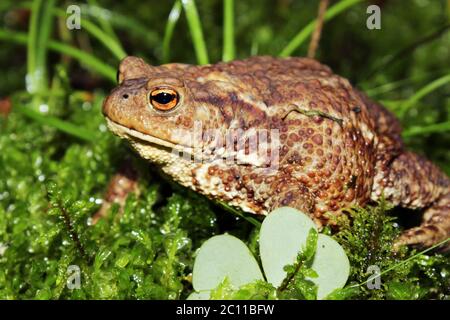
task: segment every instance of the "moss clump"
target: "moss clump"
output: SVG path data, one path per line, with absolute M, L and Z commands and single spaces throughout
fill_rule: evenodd
M 359 284 L 359 292 L 352 298 L 371 299 L 448 299 L 450 292 L 450 260 L 447 256 L 435 253 L 430 255 L 426 254 L 419 254 L 416 258 L 412 259 L 419 252 L 403 247 L 397 251 L 393 251 L 393 244 L 401 231 L 394 217 L 389 215 L 391 208 L 383 199 L 378 205 L 361 208 L 351 208 L 347 212 L 351 218 L 351 223 L 346 219 L 340 219 L 341 230 L 335 235 L 336 240 L 343 246 L 349 258 L 351 269 L 349 283 Z M 390 272 L 380 275 L 381 285 L 379 289 L 370 289 L 366 282 L 373 273 L 374 266 L 382 272 L 392 268 Z
M 76 108 L 67 120 L 77 124 L 88 123 L 98 136 L 95 143 L 84 143 L 68 137 L 53 129 L 41 125 L 14 111 L 7 118 L 1 118 L 4 131 L 0 137 L 0 240 L 4 251 L 0 258 L 0 298 L 21 299 L 176 299 L 185 297 L 190 291 L 189 274 L 192 267 L 195 248 L 205 239 L 216 232 L 215 216 L 207 199 L 182 189 L 172 190 L 156 175 L 148 172 L 149 167 L 136 158 L 131 159 L 140 171 L 140 197 L 132 194 L 128 197 L 122 214 L 117 206 L 112 207 L 107 217 L 92 226 L 91 217 L 99 208 L 108 181 L 126 157 L 131 157 L 132 153 L 105 129 L 100 110 L 101 96 L 87 108 Z M 77 265 L 81 272 L 81 288 L 74 290 L 67 289 L 66 282 L 70 274 L 66 271 L 70 265 Z

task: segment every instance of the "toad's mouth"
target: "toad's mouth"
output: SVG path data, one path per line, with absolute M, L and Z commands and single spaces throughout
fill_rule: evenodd
M 170 154 L 180 160 L 189 160 L 202 163 L 207 162 L 220 161 L 232 159 L 236 160 L 239 165 L 250 165 L 256 167 L 267 168 L 266 157 L 259 157 L 254 154 L 244 154 L 240 152 L 222 153 L 227 151 L 226 148 L 221 148 L 217 153 L 203 152 L 204 151 L 202 147 L 193 147 L 175 143 L 155 137 L 149 134 L 145 134 L 136 130 L 124 126 L 105 116 L 107 122 L 108 128 L 116 135 L 129 141 L 138 152 L 145 157 L 149 154 Z M 148 154 L 143 155 L 141 149 L 146 148 Z M 150 152 L 148 148 L 151 148 Z
M 185 153 L 192 154 L 193 148 L 189 146 L 175 143 L 165 140 L 156 137 L 151 135 L 142 133 L 138 131 L 124 126 L 114 121 L 107 117 L 106 118 L 108 128 L 114 133 L 120 137 L 129 140 L 133 141 L 140 144 L 146 144 L 166 152 L 173 153 L 173 151 L 181 152 Z

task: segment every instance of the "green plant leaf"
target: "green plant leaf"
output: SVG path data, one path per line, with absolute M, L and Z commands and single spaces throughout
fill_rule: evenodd
M 162 63 L 168 63 L 170 59 L 170 42 L 172 38 L 175 27 L 180 17 L 181 12 L 182 8 L 182 4 L 180 0 L 176 0 L 169 14 L 166 25 L 162 45 Z
M 316 229 L 314 222 L 308 217 L 295 209 L 286 207 L 282 207 L 275 210 L 266 217 L 261 227 L 260 236 L 260 254 L 263 268 L 268 282 L 277 287 L 281 284 L 286 276 L 286 272 L 284 266 L 293 264 L 296 260 L 298 253 L 301 248 L 305 247 L 308 233 L 311 228 Z
M 103 76 L 107 79 L 116 84 L 116 69 L 109 65 L 104 62 L 93 55 L 69 45 L 57 41 L 51 40 L 48 43 L 49 49 L 72 57 L 79 61 L 83 65 L 90 68 L 89 70 L 97 73 Z M 28 39 L 28 35 L 26 33 L 10 31 L 10 30 L 0 28 L 0 40 L 5 40 L 13 42 L 20 44 L 27 44 Z
M 318 235 L 316 253 L 311 267 L 317 274 L 316 278 L 311 277 L 310 280 L 314 282 L 318 286 L 317 299 L 322 299 L 335 290 L 344 287 L 350 274 L 350 266 L 348 258 L 342 247 L 332 238 L 323 234 Z
M 120 42 L 115 38 L 103 30 L 92 22 L 86 18 L 82 20 L 82 28 L 86 30 L 89 34 L 98 40 L 108 50 L 114 55 L 116 59 L 120 60 L 126 57 L 127 54 L 122 47 Z M 58 17 L 62 18 L 66 17 L 65 11 L 60 9 L 55 9 L 54 12 Z
M 258 264 L 248 248 L 242 241 L 231 235 L 219 235 L 208 239 L 201 247 L 196 258 L 193 270 L 193 286 L 196 292 L 215 289 L 225 278 L 229 279 L 231 285 L 237 289 L 241 286 L 252 282 L 256 280 L 262 280 L 263 277 Z
M 306 263 L 312 260 L 310 268 L 313 272 L 307 270 L 305 275 L 308 279 L 316 284 L 318 288 L 317 298 L 322 299 L 335 290 L 344 286 L 348 278 L 350 270 L 350 265 L 346 254 L 342 247 L 333 239 L 327 235 L 315 233 L 316 228 L 315 224 L 308 216 L 293 208 L 284 207 L 275 210 L 264 220 L 261 228 L 260 239 L 260 253 L 263 268 L 268 282 L 277 287 L 281 285 L 287 274 L 285 266 L 294 264 L 301 249 Z
M 208 64 L 209 62 L 208 53 L 202 30 L 201 21 L 199 17 L 195 2 L 194 0 L 183 0 L 182 3 L 191 35 L 194 48 L 196 55 L 198 64 Z
M 450 74 L 441 77 L 424 86 L 424 87 L 419 90 L 413 95 L 402 105 L 401 106 L 400 112 L 399 112 L 401 117 L 403 117 L 409 109 L 413 106 L 421 99 L 427 95 L 428 95 L 437 89 L 441 87 L 450 83 Z
M 224 14 L 223 37 L 223 50 L 222 61 L 232 61 L 235 57 L 235 51 L 234 28 L 234 0 L 223 0 L 224 8 Z

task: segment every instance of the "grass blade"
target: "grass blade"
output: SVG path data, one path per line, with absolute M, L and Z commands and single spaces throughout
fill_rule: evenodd
M 192 39 L 198 63 L 201 64 L 208 64 L 209 62 L 208 54 L 205 43 L 201 24 L 196 6 L 194 0 L 182 0 L 182 3 L 186 16 Z
M 81 13 L 83 19 L 96 19 L 104 21 L 110 25 L 124 30 L 132 34 L 136 37 L 142 39 L 143 44 L 151 48 L 156 47 L 160 42 L 159 34 L 146 28 L 146 27 L 136 20 L 116 12 L 111 11 L 102 7 L 95 5 L 96 6 L 81 4 Z M 32 3 L 28 1 L 24 1 L 17 5 L 17 8 L 31 9 Z M 120 47 L 121 45 L 120 41 L 115 41 Z M 64 10 L 64 17 L 67 17 Z M 122 46 L 120 50 L 124 51 Z M 59 11 L 57 15 L 61 15 Z M 114 39 L 114 37 L 110 35 L 110 37 Z M 58 10 L 54 10 L 55 13 Z
M 48 90 L 47 65 L 47 44 L 51 33 L 53 21 L 51 11 L 55 3 L 54 0 L 45 1 L 35 0 L 32 4 L 31 20 L 29 26 L 29 33 L 30 35 L 27 40 L 27 63 L 26 88 L 31 94 L 44 93 Z M 39 95 L 34 95 L 32 104 L 35 108 L 41 103 Z
M 103 31 L 93 23 L 86 19 L 83 19 L 82 23 L 82 27 L 93 36 L 98 40 L 108 49 L 113 53 L 118 60 L 121 60 L 127 56 L 127 53 L 123 49 L 120 43 L 116 41 L 106 33 Z
M 450 74 L 448 74 L 435 80 L 428 84 L 418 91 L 413 95 L 400 107 L 399 114 L 402 118 L 410 108 L 421 99 L 425 96 L 429 94 L 440 87 L 450 83 Z
M 429 44 L 439 38 L 444 34 L 450 30 L 450 24 L 448 24 L 429 34 L 424 37 L 418 39 L 413 43 L 405 47 L 400 50 L 381 59 L 380 62 L 373 67 L 364 78 L 367 80 L 371 78 L 376 74 L 381 71 L 393 66 L 396 62 L 400 61 L 417 50 L 417 49 L 421 47 Z
M 404 260 L 397 263 L 393 266 L 385 270 L 384 270 L 377 275 L 377 277 L 380 277 L 385 274 L 393 270 L 406 263 L 415 259 L 420 256 L 424 255 L 424 254 L 437 248 L 438 247 L 442 246 L 448 242 L 450 241 L 450 237 L 446 239 L 422 251 L 421 251 L 414 255 Z M 351 287 L 356 287 L 364 285 L 373 279 L 370 277 L 365 281 L 361 282 L 361 283 L 350 286 Z
M 303 28 L 283 49 L 278 56 L 285 57 L 289 56 L 313 33 L 317 20 L 315 19 Z M 324 21 L 328 21 L 351 7 L 364 0 L 343 0 L 328 9 L 324 17 Z
M 251 216 L 232 207 L 224 202 L 220 201 L 217 201 L 217 204 L 227 211 L 235 215 L 240 218 L 241 218 L 254 225 L 255 227 L 260 228 L 262 223 L 258 220 Z
M 82 19 L 82 28 L 84 29 L 91 35 L 104 45 L 104 47 L 108 49 L 118 60 L 121 60 L 128 55 L 123 49 L 120 43 L 97 26 L 90 21 L 86 19 Z M 64 18 L 66 17 L 66 13 L 60 9 L 55 9 L 54 12 L 57 16 Z
M 39 65 L 38 58 L 39 55 L 38 50 L 39 33 L 40 15 L 43 5 L 42 0 L 36 0 L 32 3 L 31 12 L 31 17 L 29 25 L 29 35 L 27 43 L 27 68 L 26 85 L 28 92 L 33 93 L 40 91 L 43 87 L 45 83 L 44 72 Z
M 38 54 L 37 58 L 39 67 L 44 69 L 44 73 L 47 69 L 47 44 L 51 36 L 51 34 L 53 23 L 52 10 L 55 4 L 55 0 L 48 0 L 44 2 L 42 10 L 42 16 L 39 22 L 40 23 L 39 30 L 38 47 L 37 54 Z
M 14 110 L 44 125 L 50 126 L 55 128 L 70 135 L 86 141 L 92 142 L 95 141 L 96 137 L 95 133 L 73 124 L 55 117 L 45 115 L 33 109 L 15 105 Z
M 223 5 L 224 3 L 224 15 L 223 38 L 223 53 L 222 60 L 226 62 L 235 59 L 235 53 L 234 30 L 234 0 L 224 0 Z
M 402 134 L 403 137 L 408 137 L 433 133 L 445 132 L 449 132 L 450 130 L 450 121 L 449 121 L 441 123 L 433 124 L 425 126 L 414 126 L 404 130 Z
M 90 17 L 94 18 L 99 17 L 109 22 L 113 26 L 125 30 L 130 33 L 134 34 L 137 38 L 142 39 L 142 43 L 152 48 L 156 47 L 160 43 L 160 39 L 159 34 L 147 28 L 135 19 L 129 17 L 116 12 L 111 11 L 107 9 L 97 6 L 81 5 L 81 12 L 84 17 Z
M 182 8 L 181 0 L 176 0 L 170 12 L 166 25 L 165 30 L 162 47 L 162 62 L 167 64 L 170 60 L 170 42 L 172 38 L 175 27 L 179 19 Z
M 98 22 L 100 25 L 102 30 L 107 34 L 118 44 L 119 44 L 121 50 L 124 51 L 120 43 L 119 39 L 114 31 L 114 30 L 108 19 L 105 19 L 105 17 L 101 15 L 100 15 L 96 17 Z M 89 5 L 92 7 L 98 7 L 98 4 L 96 0 L 88 0 Z
M 450 69 L 448 70 L 437 71 L 429 72 L 425 73 L 395 81 L 387 83 L 374 87 L 364 89 L 364 91 L 368 96 L 373 97 L 388 93 L 404 86 L 425 81 L 433 77 L 439 76 L 443 74 L 450 74 Z M 370 84 L 366 82 L 359 85 L 362 89 L 366 87 Z
M 116 69 L 105 63 L 99 59 L 92 55 L 88 53 L 78 49 L 72 46 L 56 41 L 48 41 L 48 48 L 57 52 L 65 54 L 74 58 L 82 64 L 90 68 L 87 70 L 93 71 L 103 76 L 107 79 L 116 84 Z M 28 40 L 28 35 L 25 33 L 17 32 L 13 32 L 8 30 L 0 29 L 0 41 L 1 39 L 21 44 L 27 44 Z
M 103 76 L 112 82 L 116 84 L 116 69 L 105 63 L 101 60 L 90 54 L 76 48 L 72 46 L 64 44 L 56 41 L 52 41 L 48 43 L 50 49 L 67 55 L 72 57 L 76 59 L 83 65 L 90 67 L 88 70 L 93 71 Z

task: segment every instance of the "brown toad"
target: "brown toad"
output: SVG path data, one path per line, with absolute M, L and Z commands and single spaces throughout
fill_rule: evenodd
M 158 66 L 149 66 L 141 58 L 127 57 L 120 65 L 118 76 L 119 84 L 104 101 L 103 109 L 109 128 L 116 134 L 130 141 L 141 156 L 157 164 L 177 182 L 211 198 L 224 201 L 247 212 L 264 215 L 279 206 L 291 206 L 308 213 L 319 226 L 330 223 L 330 215 L 339 215 L 342 209 L 355 204 L 363 205 L 370 201 L 379 200 L 382 195 L 393 204 L 413 209 L 426 208 L 421 226 L 407 230 L 399 240 L 399 244 L 417 244 L 429 246 L 450 236 L 450 185 L 448 177 L 430 162 L 415 154 L 405 150 L 400 135 L 401 129 L 399 123 L 391 113 L 353 88 L 347 80 L 332 73 L 331 69 L 316 61 L 304 58 L 290 58 L 254 57 L 244 60 L 201 66 L 174 63 Z

